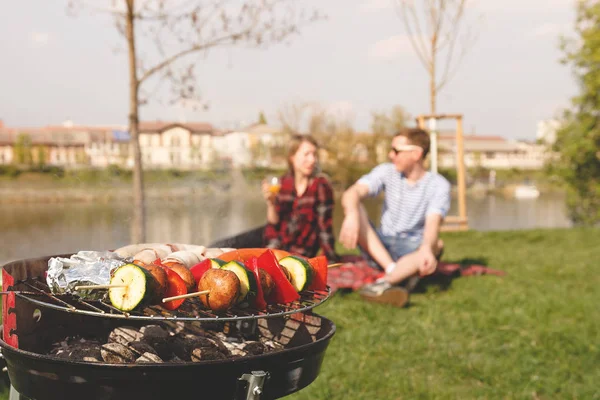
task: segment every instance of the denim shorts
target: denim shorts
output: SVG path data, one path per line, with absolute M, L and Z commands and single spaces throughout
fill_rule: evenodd
M 379 228 L 375 228 L 371 221 L 371 224 L 384 246 L 390 254 L 391 258 L 395 261 L 404 256 L 415 251 L 420 247 L 422 240 L 420 237 L 411 236 L 404 233 L 393 235 L 384 235 Z M 370 255 L 361 248 L 361 253 L 371 266 L 377 269 L 381 269 L 381 268 Z

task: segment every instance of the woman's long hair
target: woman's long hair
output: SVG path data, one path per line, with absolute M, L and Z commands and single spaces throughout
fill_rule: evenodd
M 304 135 L 296 134 L 291 137 L 288 147 L 287 159 L 288 167 L 288 173 L 294 176 L 294 170 L 292 162 L 291 157 L 295 155 L 303 142 L 307 142 L 315 146 L 317 150 L 317 154 L 318 156 L 319 145 L 317 141 L 313 136 L 309 135 Z M 318 160 L 311 176 L 315 176 L 320 170 Z

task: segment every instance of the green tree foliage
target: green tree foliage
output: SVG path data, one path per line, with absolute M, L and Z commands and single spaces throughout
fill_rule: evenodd
M 564 112 L 562 125 L 557 134 L 557 139 L 553 148 L 559 155 L 552 163 L 552 170 L 564 180 L 568 191 L 567 204 L 571 217 L 576 224 L 592 225 L 600 223 L 600 29 L 600 0 L 582 0 L 577 3 L 577 15 L 575 29 L 577 35 L 576 39 L 563 39 L 562 47 L 565 54 L 563 63 L 571 65 L 580 87 L 580 94 L 572 99 L 572 107 Z
M 42 145 L 36 147 L 36 158 L 37 164 L 40 168 L 41 167 L 45 166 L 47 160 L 48 154 L 46 147 L 46 146 Z
M 19 134 L 16 139 L 14 150 L 14 158 L 16 164 L 31 164 L 32 160 L 32 155 L 31 138 L 26 134 Z
M 261 124 L 265 125 L 267 124 L 267 120 L 263 112 L 261 111 L 259 115 L 258 123 Z

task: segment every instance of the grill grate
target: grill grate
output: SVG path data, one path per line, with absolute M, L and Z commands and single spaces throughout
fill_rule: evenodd
M 140 311 L 124 312 L 110 305 L 107 301 L 93 300 L 85 300 L 75 294 L 53 295 L 45 282 L 38 278 L 28 279 L 29 280 L 15 281 L 15 285 L 23 284 L 31 291 L 16 291 L 15 296 L 40 306 L 77 314 L 82 314 L 106 318 L 110 318 L 152 321 L 166 320 L 177 321 L 232 321 L 251 320 L 259 318 L 274 318 L 301 312 L 305 312 L 321 304 L 330 297 L 330 287 L 325 291 L 300 291 L 300 299 L 291 303 L 268 305 L 266 310 L 260 310 L 253 308 L 234 307 L 226 312 L 218 314 L 206 309 L 198 298 L 187 299 L 177 310 L 171 311 L 159 306 L 149 306 Z

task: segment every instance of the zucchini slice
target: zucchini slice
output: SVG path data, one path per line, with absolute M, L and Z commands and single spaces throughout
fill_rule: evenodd
M 221 268 L 224 264 L 225 266 L 226 262 L 220 259 L 216 258 L 211 258 L 210 260 L 211 264 L 211 268 Z
M 135 264 L 126 264 L 117 268 L 112 274 L 110 281 L 110 285 L 127 285 L 124 287 L 117 287 L 109 288 L 108 293 L 110 301 L 114 307 L 122 311 L 130 311 L 137 307 L 152 297 L 153 278 L 149 272 Z
M 221 269 L 228 270 L 234 272 L 238 278 L 240 282 L 240 294 L 238 298 L 238 302 L 245 300 L 249 296 L 255 296 L 257 292 L 257 284 L 256 279 L 252 271 L 245 267 L 241 262 L 235 261 L 231 261 L 220 267 Z
M 291 279 L 291 283 L 298 292 L 306 289 L 311 284 L 313 272 L 309 263 L 305 259 L 295 256 L 288 256 L 279 260 L 279 264 L 288 272 Z

